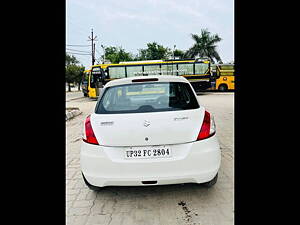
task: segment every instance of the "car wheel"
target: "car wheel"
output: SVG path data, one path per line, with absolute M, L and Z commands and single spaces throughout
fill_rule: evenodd
M 88 187 L 90 190 L 96 191 L 100 191 L 101 189 L 101 188 L 90 184 L 86 179 L 83 174 L 82 172 L 82 176 L 85 183 Z
M 204 186 L 209 188 L 216 184 L 218 177 L 218 172 L 215 177 L 210 181 L 202 184 L 204 185 Z
M 226 91 L 228 89 L 226 85 L 220 85 L 218 89 L 221 91 Z

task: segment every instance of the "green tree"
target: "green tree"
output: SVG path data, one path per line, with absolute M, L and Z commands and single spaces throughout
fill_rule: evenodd
M 151 43 L 147 43 L 147 48 L 145 49 L 139 49 L 139 53 L 137 57 L 135 58 L 138 60 L 155 60 L 166 59 L 172 56 L 172 52 L 170 48 L 166 47 L 162 47 L 164 46 L 158 44 L 155 42 Z
M 221 59 L 216 49 L 216 43 L 220 42 L 222 40 L 218 35 L 218 34 L 211 35 L 211 33 L 206 29 L 201 29 L 201 34 L 199 35 L 195 34 L 191 34 L 192 38 L 195 42 L 195 43 L 191 48 L 187 50 L 186 55 L 188 57 L 194 58 L 195 57 L 208 57 L 212 62 L 213 63 L 215 62 L 214 59 L 218 61 L 219 62 L 221 62 Z
M 118 63 L 124 61 L 133 61 L 134 59 L 133 55 L 131 53 L 127 52 L 121 47 L 110 46 L 105 48 L 105 59 L 110 61 L 112 63 Z M 103 55 L 102 58 L 103 60 Z
M 81 66 L 78 66 L 77 72 L 75 78 L 74 77 L 74 82 L 76 82 L 78 86 L 78 91 L 80 91 L 80 89 L 81 83 L 84 75 L 83 71 L 84 73 L 85 68 L 82 64 Z
M 177 49 L 173 52 L 174 56 L 175 57 L 179 57 L 179 59 L 183 59 L 185 55 L 185 52 L 181 50 Z
M 83 65 L 79 66 L 76 64 L 80 62 L 76 59 L 76 57 L 66 54 L 65 61 L 65 77 L 66 81 L 68 84 L 68 91 L 71 91 L 71 87 L 70 84 L 74 82 L 78 83 L 79 91 L 80 89 L 80 85 L 84 69 Z
M 72 64 L 76 64 L 78 63 L 80 62 L 76 59 L 77 58 L 72 55 L 70 55 L 66 54 L 65 59 L 65 66 Z

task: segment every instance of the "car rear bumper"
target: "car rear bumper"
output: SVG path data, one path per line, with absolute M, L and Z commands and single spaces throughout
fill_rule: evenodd
M 220 148 L 215 134 L 214 136 L 205 140 L 183 144 L 170 145 L 173 153 L 173 158 L 147 159 L 124 159 L 124 147 L 108 147 L 93 145 L 82 142 L 80 157 L 81 169 L 86 179 L 91 185 L 100 187 L 107 186 L 131 186 L 160 185 L 184 183 L 203 183 L 212 180 L 217 173 L 219 169 L 221 161 L 221 157 Z M 156 181 L 156 184 L 143 184 L 142 181 Z

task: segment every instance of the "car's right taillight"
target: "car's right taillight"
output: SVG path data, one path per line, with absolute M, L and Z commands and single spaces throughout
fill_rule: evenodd
M 83 139 L 84 142 L 91 144 L 99 145 L 99 144 L 96 138 L 93 130 L 91 124 L 90 115 L 86 118 L 85 125 L 85 131 Z
M 197 142 L 198 140 L 202 140 L 208 138 L 212 136 L 216 133 L 216 129 L 215 124 L 213 117 L 209 112 L 205 111 L 205 113 L 202 125 L 199 133 L 197 138 Z

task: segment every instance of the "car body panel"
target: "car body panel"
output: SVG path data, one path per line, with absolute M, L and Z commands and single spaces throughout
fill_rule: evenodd
M 99 145 L 90 144 L 82 141 L 80 157 L 81 170 L 87 181 L 92 185 L 100 187 L 109 186 L 119 186 L 157 185 L 183 183 L 203 183 L 212 180 L 218 172 L 221 162 L 221 154 L 219 145 L 216 134 L 203 140 L 196 141 L 204 118 L 205 108 L 199 104 L 200 108 L 194 109 L 173 111 L 155 112 L 132 113 L 116 114 L 102 114 L 92 113 L 90 119 L 94 133 L 98 141 Z M 158 147 L 161 146 L 167 146 L 170 150 L 171 154 L 167 157 L 153 158 L 129 158 L 125 156 L 129 148 L 137 148 L 141 147 L 141 149 Z M 185 78 L 173 76 L 147 76 L 146 78 L 158 78 L 160 82 L 185 82 L 190 84 Z M 111 81 L 104 86 L 104 91 L 107 87 L 132 83 L 132 79 L 146 79 L 143 77 L 133 77 Z M 143 184 L 142 181 L 156 181 L 156 184 Z M 192 89 L 195 96 L 196 98 L 196 92 Z
M 88 144 L 83 141 L 82 145 L 80 162 L 82 168 L 82 172 L 90 184 L 101 187 L 106 186 L 120 186 L 124 185 L 133 186 L 145 185 L 141 181 L 157 181 L 157 185 L 163 184 L 186 183 L 201 183 L 209 181 L 216 175 L 220 166 L 221 160 L 219 144 L 215 135 L 208 139 L 191 143 L 174 145 L 170 145 L 172 152 L 172 158 L 142 159 L 125 159 L 124 155 L 125 147 L 107 147 Z
M 151 145 L 172 144 L 192 142 L 196 140 L 202 124 L 205 111 L 203 107 L 196 110 L 166 111 L 168 112 L 139 113 L 119 114 L 97 114 L 93 113 L 91 116 L 92 126 L 96 137 L 100 145 L 109 146 L 132 146 Z

